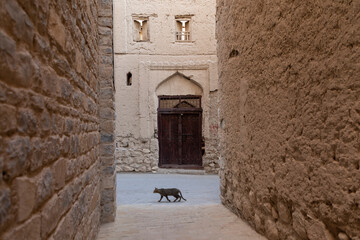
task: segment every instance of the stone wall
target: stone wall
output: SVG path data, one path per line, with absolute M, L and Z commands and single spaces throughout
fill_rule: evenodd
M 359 1 L 289 1 L 285 0 L 267 1 L 232 1 L 218 0 L 217 17 L 217 29 L 220 84 L 221 168 L 221 193 L 223 203 L 247 221 L 258 231 L 264 234 L 270 239 L 308 239 L 312 240 L 333 239 L 360 239 L 360 169 L 360 68 Z
M 218 173 L 220 168 L 219 163 L 219 138 L 218 133 L 219 127 L 218 106 L 219 108 L 218 99 L 218 91 L 216 90 L 211 92 L 209 97 L 210 99 L 209 103 L 211 107 L 209 111 L 209 124 L 208 128 L 209 134 L 205 138 L 205 152 L 203 156 L 203 162 L 204 170 L 208 173 Z
M 154 138 L 150 139 L 139 139 L 132 136 L 121 136 L 116 139 L 116 157 L 117 161 L 116 170 L 119 172 L 156 172 L 158 169 L 158 140 Z
M 99 80 L 100 86 L 99 107 L 100 129 L 100 142 L 101 184 L 101 222 L 104 223 L 114 221 L 116 213 L 116 176 L 114 152 L 115 151 L 114 144 L 115 119 L 114 96 L 115 86 L 114 88 L 113 57 L 113 0 L 99 0 L 99 20 L 99 51 L 100 55 L 99 68 Z
M 103 7 L 94 0 L 84 1 L 5 0 L 0 2 L 0 16 L 2 23 L 0 27 L 0 147 L 0 239 L 95 239 L 100 221 L 100 196 L 102 189 L 100 185 L 100 175 L 99 144 L 100 140 L 98 108 L 99 98 L 99 56 L 98 19 L 98 10 Z

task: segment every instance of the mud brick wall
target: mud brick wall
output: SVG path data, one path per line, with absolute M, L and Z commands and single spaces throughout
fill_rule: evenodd
M 217 0 L 217 29 L 220 84 L 221 168 L 221 191 L 223 203 L 251 224 L 251 226 L 271 239 L 297 240 L 302 239 L 318 240 L 333 239 L 360 239 L 360 72 L 359 60 L 360 56 L 360 2 L 347 0 L 343 1 L 326 0 L 322 1 L 296 1 L 280 0 L 270 1 L 256 0 L 252 1 L 244 0 L 235 1 Z
M 100 56 L 99 41 L 98 10 L 102 7 L 94 0 L 85 1 L 77 0 L 68 1 L 40 0 L 29 1 L 25 0 L 1 0 L 0 8 L 0 127 L 0 239 L 94 239 L 97 233 L 100 221 L 100 170 L 99 147 L 100 142 L 98 105 L 99 101 L 99 62 Z

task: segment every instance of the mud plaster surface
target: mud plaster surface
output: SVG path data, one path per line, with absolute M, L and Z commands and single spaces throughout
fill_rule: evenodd
M 221 191 L 224 203 L 270 239 L 336 239 L 345 234 L 352 239 L 360 239 L 360 191 L 360 172 L 359 168 L 360 154 L 360 48 L 359 19 L 360 5 L 359 1 L 323 1 L 315 3 L 311 1 L 232 1 L 218 0 L 217 17 L 217 28 L 220 86 L 221 147 L 222 152 Z

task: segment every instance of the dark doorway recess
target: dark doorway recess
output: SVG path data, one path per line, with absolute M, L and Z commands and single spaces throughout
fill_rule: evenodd
M 159 166 L 163 168 L 179 168 L 202 169 L 202 156 L 201 152 L 202 128 L 202 119 L 201 96 L 191 95 L 187 95 L 183 96 L 159 96 L 158 120 L 159 140 Z

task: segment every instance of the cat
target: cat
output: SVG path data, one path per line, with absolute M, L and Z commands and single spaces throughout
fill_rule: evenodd
M 184 199 L 180 190 L 176 188 L 170 188 L 166 189 L 162 188 L 158 189 L 159 188 L 155 188 L 153 192 L 154 193 L 159 193 L 161 196 L 160 200 L 157 202 L 160 202 L 164 196 L 165 196 L 168 201 L 171 202 L 168 197 L 170 195 L 175 197 L 175 200 L 173 202 L 177 201 L 179 198 L 179 203 L 181 200 L 181 198 L 186 201 L 185 197 Z

